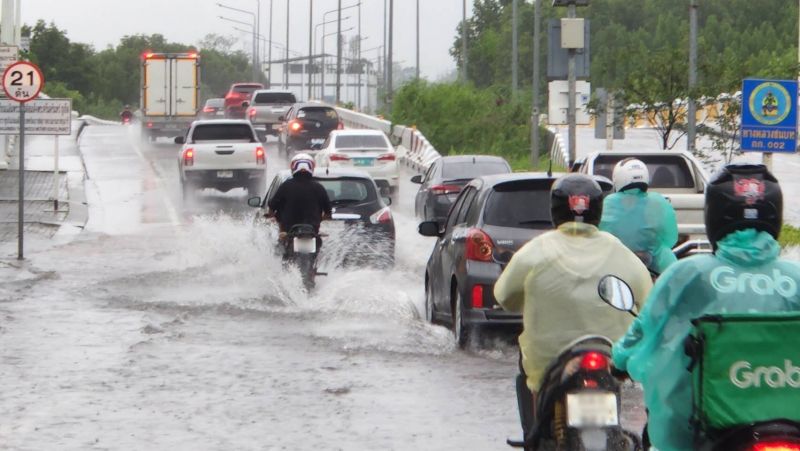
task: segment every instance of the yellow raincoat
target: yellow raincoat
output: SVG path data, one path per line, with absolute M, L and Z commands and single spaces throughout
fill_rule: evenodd
M 545 369 L 563 348 L 579 337 L 592 334 L 601 335 L 615 341 L 624 335 L 633 318 L 629 313 L 619 311 L 604 303 L 598 294 L 598 283 L 603 276 L 611 274 L 623 279 L 632 287 L 638 307 L 644 301 L 652 285 L 650 274 L 642 262 L 615 237 L 588 224 L 569 222 L 563 224 L 556 230 L 542 234 L 525 245 L 516 253 L 495 284 L 494 295 L 504 310 L 523 313 L 524 330 L 519 339 L 528 386 L 532 390 L 538 390 Z

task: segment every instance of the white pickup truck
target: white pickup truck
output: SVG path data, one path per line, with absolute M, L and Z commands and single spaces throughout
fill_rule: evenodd
M 617 151 L 596 152 L 578 160 L 573 166 L 572 171 L 595 175 L 600 175 L 611 179 L 614 166 L 623 159 L 632 157 L 643 161 L 647 166 L 650 173 L 650 189 L 664 195 L 671 203 L 676 212 L 680 237 L 679 243 L 691 239 L 705 239 L 704 212 L 704 190 L 708 177 L 699 162 L 687 151 L 657 151 L 629 152 Z
M 175 138 L 176 144 L 182 144 L 182 148 L 178 156 L 178 164 L 184 201 L 195 193 L 197 189 L 212 188 L 225 192 L 235 188 L 245 188 L 251 196 L 262 196 L 266 188 L 266 153 L 253 128 L 248 120 L 203 120 L 193 122 L 186 136 Z

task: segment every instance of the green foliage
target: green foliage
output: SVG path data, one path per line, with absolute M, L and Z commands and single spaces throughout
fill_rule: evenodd
M 800 246 L 800 228 L 795 227 L 784 223 L 779 237 L 779 241 L 782 247 L 785 248 L 789 246 Z
M 433 84 L 423 81 L 415 81 L 404 86 L 396 93 L 393 106 L 392 122 L 415 125 L 438 150 L 445 154 L 494 154 L 506 157 L 516 169 L 529 169 L 529 136 L 530 130 L 529 99 L 509 100 L 509 94 L 503 88 L 481 89 L 458 83 Z
M 158 52 L 175 53 L 196 50 L 195 46 L 179 43 L 170 42 L 161 34 L 124 36 L 116 47 L 109 47 L 101 51 L 96 51 L 89 45 L 71 42 L 65 32 L 52 23 L 48 25 L 43 21 L 39 21 L 32 27 L 23 27 L 23 34 L 32 37 L 29 58 L 42 68 L 46 81 L 46 92 L 53 97 L 69 97 L 73 99 L 73 107 L 79 112 L 109 119 L 117 118 L 124 104 L 138 106 L 140 97 L 141 55 L 147 50 Z M 201 99 L 223 96 L 233 82 L 251 80 L 252 68 L 245 53 L 230 50 L 236 41 L 232 38 L 212 34 L 201 40 Z

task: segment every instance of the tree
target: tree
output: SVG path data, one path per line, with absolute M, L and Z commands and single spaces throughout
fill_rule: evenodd
M 741 131 L 741 123 L 742 101 L 741 92 L 736 95 L 718 99 L 712 99 L 713 104 L 718 104 L 718 113 L 714 119 L 711 126 L 704 126 L 698 127 L 699 133 L 710 138 L 711 148 L 698 148 L 694 153 L 706 163 L 714 167 L 731 163 L 734 157 L 742 154 L 740 143 Z

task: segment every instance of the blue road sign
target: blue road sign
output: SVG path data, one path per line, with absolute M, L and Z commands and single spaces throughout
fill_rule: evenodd
M 795 152 L 797 144 L 797 122 L 798 82 L 790 80 L 758 80 L 748 79 L 743 81 L 742 98 L 742 107 L 741 150 L 746 151 L 775 152 Z

